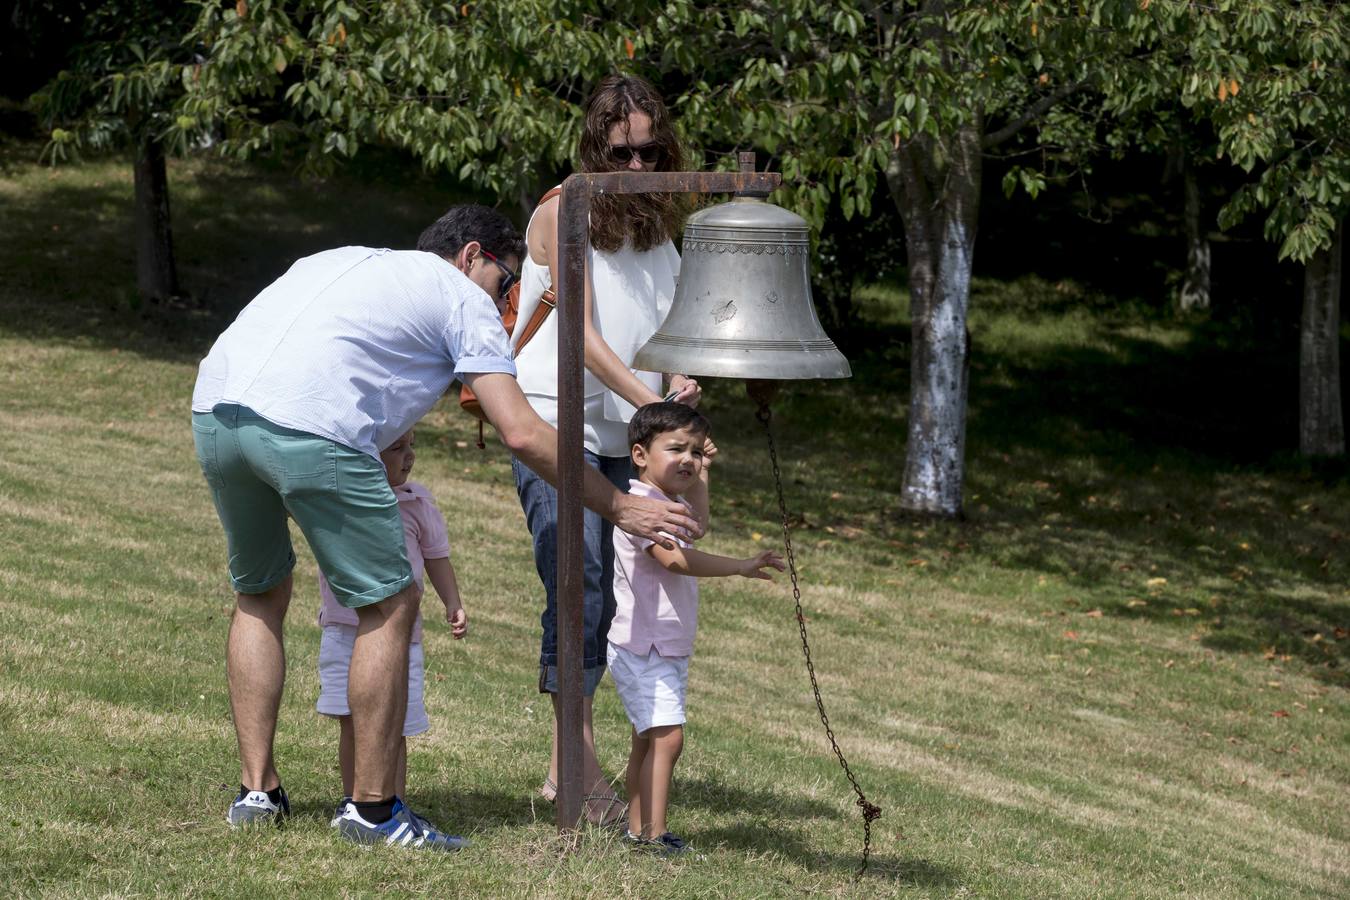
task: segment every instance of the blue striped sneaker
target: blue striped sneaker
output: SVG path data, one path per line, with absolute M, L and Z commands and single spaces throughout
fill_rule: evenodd
M 231 827 L 237 827 L 265 822 L 270 820 L 278 824 L 289 814 L 289 805 L 287 796 L 284 790 L 279 788 L 280 793 L 279 802 L 273 803 L 264 791 L 241 791 L 227 812 L 227 821 Z
M 376 824 L 366 821 L 360 814 L 355 804 L 350 801 L 336 821 L 338 832 L 344 839 L 361 844 L 385 844 L 416 849 L 454 851 L 469 846 L 470 842 L 464 838 L 439 832 L 409 810 L 400 798 L 396 798 L 392 816 L 387 822 Z

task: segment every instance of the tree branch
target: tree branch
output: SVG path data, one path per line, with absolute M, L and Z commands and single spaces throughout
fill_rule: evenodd
M 1085 80 L 1061 86 L 1032 105 L 1019 116 L 1002 128 L 985 135 L 981 143 L 981 148 L 987 150 L 997 146 L 1011 138 L 1024 127 L 1042 116 L 1055 105 L 1087 86 L 1088 82 Z

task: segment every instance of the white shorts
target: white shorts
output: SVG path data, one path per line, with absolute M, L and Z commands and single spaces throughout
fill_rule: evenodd
M 319 658 L 320 694 L 316 706 L 318 713 L 338 717 L 350 715 L 348 703 L 348 675 L 357 627 L 345 624 L 336 624 L 323 627 Z M 403 730 L 404 737 L 422 733 L 429 729 L 429 722 L 424 703 L 424 656 L 422 643 L 409 644 L 408 701 Z
M 608 648 L 608 666 L 626 713 L 636 732 L 642 734 L 654 727 L 684 724 L 685 720 L 685 699 L 688 677 L 689 657 L 664 657 L 653 648 L 644 656 L 610 644 Z

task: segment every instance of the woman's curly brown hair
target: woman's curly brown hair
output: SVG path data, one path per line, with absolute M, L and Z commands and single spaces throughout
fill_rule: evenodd
M 581 166 L 583 172 L 621 171 L 626 167 L 615 161 L 609 149 L 609 132 L 617 123 L 626 127 L 628 115 L 640 111 L 650 117 L 653 142 L 662 147 L 662 156 L 655 166 L 655 171 L 682 171 L 684 163 L 683 154 L 664 102 L 653 86 L 641 77 L 629 74 L 614 74 L 603 78 L 587 103 L 580 146 Z M 674 238 L 684 217 L 683 195 L 668 193 L 647 194 L 604 194 L 593 197 L 590 212 L 590 241 L 596 249 L 609 252 L 618 250 L 628 241 L 635 250 L 646 251 Z

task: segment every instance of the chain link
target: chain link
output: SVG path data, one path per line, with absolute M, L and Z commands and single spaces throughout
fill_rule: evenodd
M 832 748 L 857 797 L 856 804 L 862 811 L 864 832 L 861 864 L 854 880 L 861 877 L 867 869 L 870 853 L 871 823 L 882 815 L 881 808 L 867 800 L 855 776 L 840 749 L 825 709 L 812 659 L 798 580 L 780 469 L 770 423 L 772 414 L 767 403 L 760 403 L 755 417 L 763 424 L 767 440 L 781 519 L 789 572 L 796 609 L 796 613 L 805 661 L 819 715 Z

